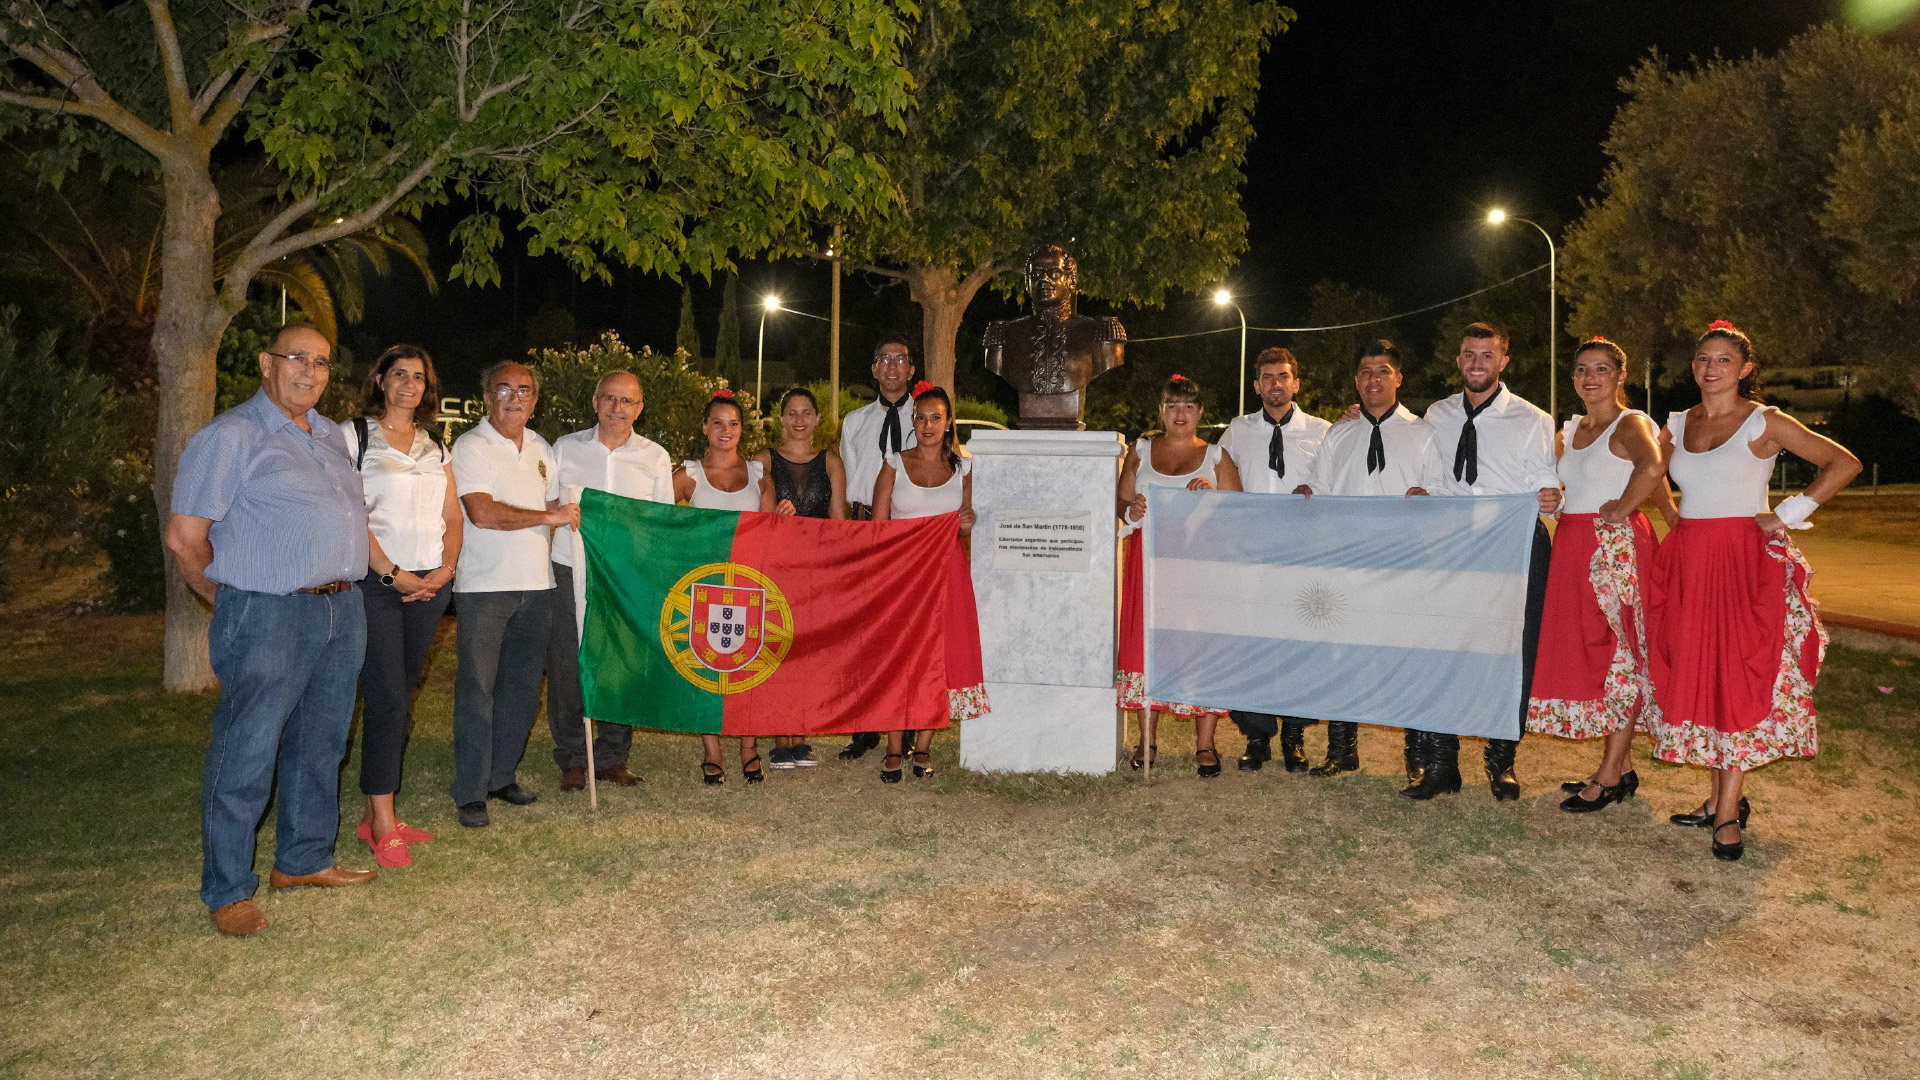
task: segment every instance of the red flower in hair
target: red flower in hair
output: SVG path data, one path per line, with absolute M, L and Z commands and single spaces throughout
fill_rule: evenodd
M 921 380 L 916 383 L 912 389 L 912 396 L 917 397 L 925 394 L 935 389 L 934 384 L 925 380 Z
M 1183 374 L 1175 373 L 1170 376 L 1170 381 L 1190 381 Z
M 1737 329 L 1730 321 L 1724 320 L 1715 320 L 1709 324 L 1708 331 L 1720 331 L 1718 330 L 1733 331 Z
M 722 388 L 717 390 L 713 393 L 712 397 L 716 399 L 733 400 L 735 397 L 735 393 L 731 388 Z
M 1588 339 L 1588 344 L 1599 343 L 1612 344 L 1611 340 L 1601 335 L 1595 335 Z

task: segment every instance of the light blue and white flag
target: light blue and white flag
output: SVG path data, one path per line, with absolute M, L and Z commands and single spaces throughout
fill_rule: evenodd
M 1519 737 L 1524 609 L 1537 500 L 1534 495 L 1455 497 L 1305 497 L 1150 486 L 1144 557 L 1146 695 L 1155 700 L 1324 720 L 1355 721 L 1482 737 Z

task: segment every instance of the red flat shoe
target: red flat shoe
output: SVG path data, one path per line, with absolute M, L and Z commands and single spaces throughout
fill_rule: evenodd
M 398 825 L 397 833 L 409 844 L 430 842 L 437 838 L 433 834 L 413 827 L 401 821 Z M 371 845 L 373 840 L 370 822 L 363 821 L 358 826 L 357 835 L 359 839 Z
M 406 841 L 398 829 L 377 843 L 371 844 L 376 864 L 382 868 L 389 869 L 407 867 L 413 863 Z

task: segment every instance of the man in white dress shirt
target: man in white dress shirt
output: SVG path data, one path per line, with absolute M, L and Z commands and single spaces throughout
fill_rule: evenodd
M 848 414 L 841 423 L 840 454 L 846 477 L 846 496 L 850 520 L 871 520 L 874 489 L 885 455 L 918 445 L 913 427 L 911 388 L 915 371 L 909 346 L 897 337 L 882 340 L 874 350 L 871 370 L 878 392 L 875 401 Z M 856 760 L 880 743 L 878 732 L 856 733 L 838 756 L 844 760 Z
M 575 504 L 588 488 L 636 499 L 673 504 L 672 463 L 666 450 L 633 430 L 644 410 L 643 388 L 634 374 L 623 370 L 605 373 L 597 384 L 593 399 L 598 422 L 594 427 L 560 437 L 555 444 L 561 499 Z M 579 638 L 575 599 L 575 529 L 565 524 L 554 532 L 551 563 L 556 586 L 552 593 L 552 628 L 546 656 L 547 715 L 563 792 L 584 790 L 588 760 L 583 700 L 578 667 Z M 630 787 L 641 782 L 628 766 L 633 728 L 620 724 L 596 722 L 592 758 L 596 779 Z
M 458 666 L 454 706 L 455 777 L 451 790 L 463 827 L 487 827 L 489 798 L 520 806 L 535 802 L 537 796 L 518 785 L 515 773 L 540 704 L 540 685 L 551 624 L 550 527 L 578 524 L 578 507 L 559 500 L 559 475 L 550 444 L 527 424 L 538 402 L 538 373 L 519 363 L 505 362 L 491 366 L 482 378 L 488 416 L 455 442 L 451 462 L 465 521 L 460 572 L 455 579 Z
M 1401 353 L 1390 341 L 1376 340 L 1362 347 L 1357 354 L 1355 383 L 1360 399 L 1359 420 L 1337 423 L 1327 432 L 1306 482 L 1294 488 L 1294 493 L 1312 496 L 1393 495 L 1426 495 L 1439 483 L 1432 427 L 1397 402 L 1403 379 Z M 1357 723 L 1329 721 L 1327 759 L 1310 771 L 1313 776 L 1329 776 L 1358 769 Z
M 1219 443 L 1238 469 L 1243 492 L 1290 493 L 1310 472 L 1330 423 L 1297 407 L 1294 400 L 1300 386 L 1297 359 L 1285 348 L 1269 347 L 1256 356 L 1254 388 L 1261 401 L 1261 409 L 1231 421 Z M 1301 746 L 1305 727 L 1313 721 L 1234 710 L 1229 715 L 1247 740 L 1247 749 L 1237 764 L 1242 771 L 1258 771 L 1271 756 L 1270 740 L 1279 733 L 1283 763 L 1287 772 L 1303 772 L 1309 767 Z
M 1561 496 L 1554 451 L 1554 418 L 1516 395 L 1500 381 L 1509 362 L 1507 333 L 1499 327 L 1478 321 L 1466 327 L 1456 363 L 1465 383 L 1465 392 L 1436 401 L 1424 417 L 1434 430 L 1437 468 L 1442 474 L 1434 494 L 1467 495 L 1538 494 L 1540 514 L 1551 516 L 1559 507 Z M 1530 685 L 1537 651 L 1551 542 L 1544 524 L 1536 520 L 1528 583 L 1523 642 L 1523 686 Z M 1521 791 L 1514 773 L 1514 756 L 1524 724 L 1527 697 L 1524 693 L 1513 739 L 1489 739 L 1484 752 L 1486 775 L 1496 801 L 1517 800 Z M 1422 764 L 1451 753 L 1453 760 L 1440 763 L 1457 774 L 1457 738 L 1437 743 L 1428 735 Z M 1413 799 L 1431 798 L 1436 789 L 1416 781 L 1405 793 Z

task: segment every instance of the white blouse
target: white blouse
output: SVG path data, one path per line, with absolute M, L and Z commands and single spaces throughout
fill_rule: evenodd
M 449 454 L 422 429 L 416 426 L 411 447 L 405 453 L 389 444 L 379 422 L 370 419 L 366 452 L 361 471 L 370 528 L 381 549 L 401 569 L 424 572 L 443 565 L 444 515 Z M 359 457 L 358 435 L 352 422 L 339 424 L 351 458 Z
M 1625 417 L 1646 415 L 1636 410 L 1622 410 L 1620 415 L 1585 448 L 1575 449 L 1574 442 L 1582 417 L 1572 417 L 1563 425 L 1563 450 L 1557 466 L 1557 475 L 1564 487 L 1564 501 L 1560 511 L 1570 514 L 1597 514 L 1604 503 L 1620 498 L 1634 474 L 1634 463 L 1611 452 L 1610 439 Z
M 928 488 L 917 486 L 908 474 L 898 452 L 885 455 L 885 463 L 894 467 L 895 477 L 891 498 L 890 517 L 894 519 L 913 519 L 958 512 L 962 509 L 964 494 L 964 479 L 970 471 L 971 458 L 961 457 L 949 480 L 936 487 Z
M 739 511 L 759 510 L 761 505 L 761 482 L 764 471 L 764 465 L 757 461 L 747 461 L 747 483 L 737 491 L 724 491 L 712 485 L 705 476 L 702 462 L 688 458 L 682 465 L 695 486 L 689 501 L 690 505 L 697 508 Z
M 1697 453 L 1688 451 L 1685 446 L 1686 410 L 1671 412 L 1666 426 L 1671 434 L 1672 454 L 1669 460 L 1669 475 L 1682 492 L 1679 504 L 1681 517 L 1697 519 L 1750 517 L 1767 511 L 1770 480 L 1777 455 L 1762 458 L 1754 456 L 1750 444 L 1764 436 L 1767 415 L 1773 409 L 1757 406 L 1731 437 L 1714 449 Z

